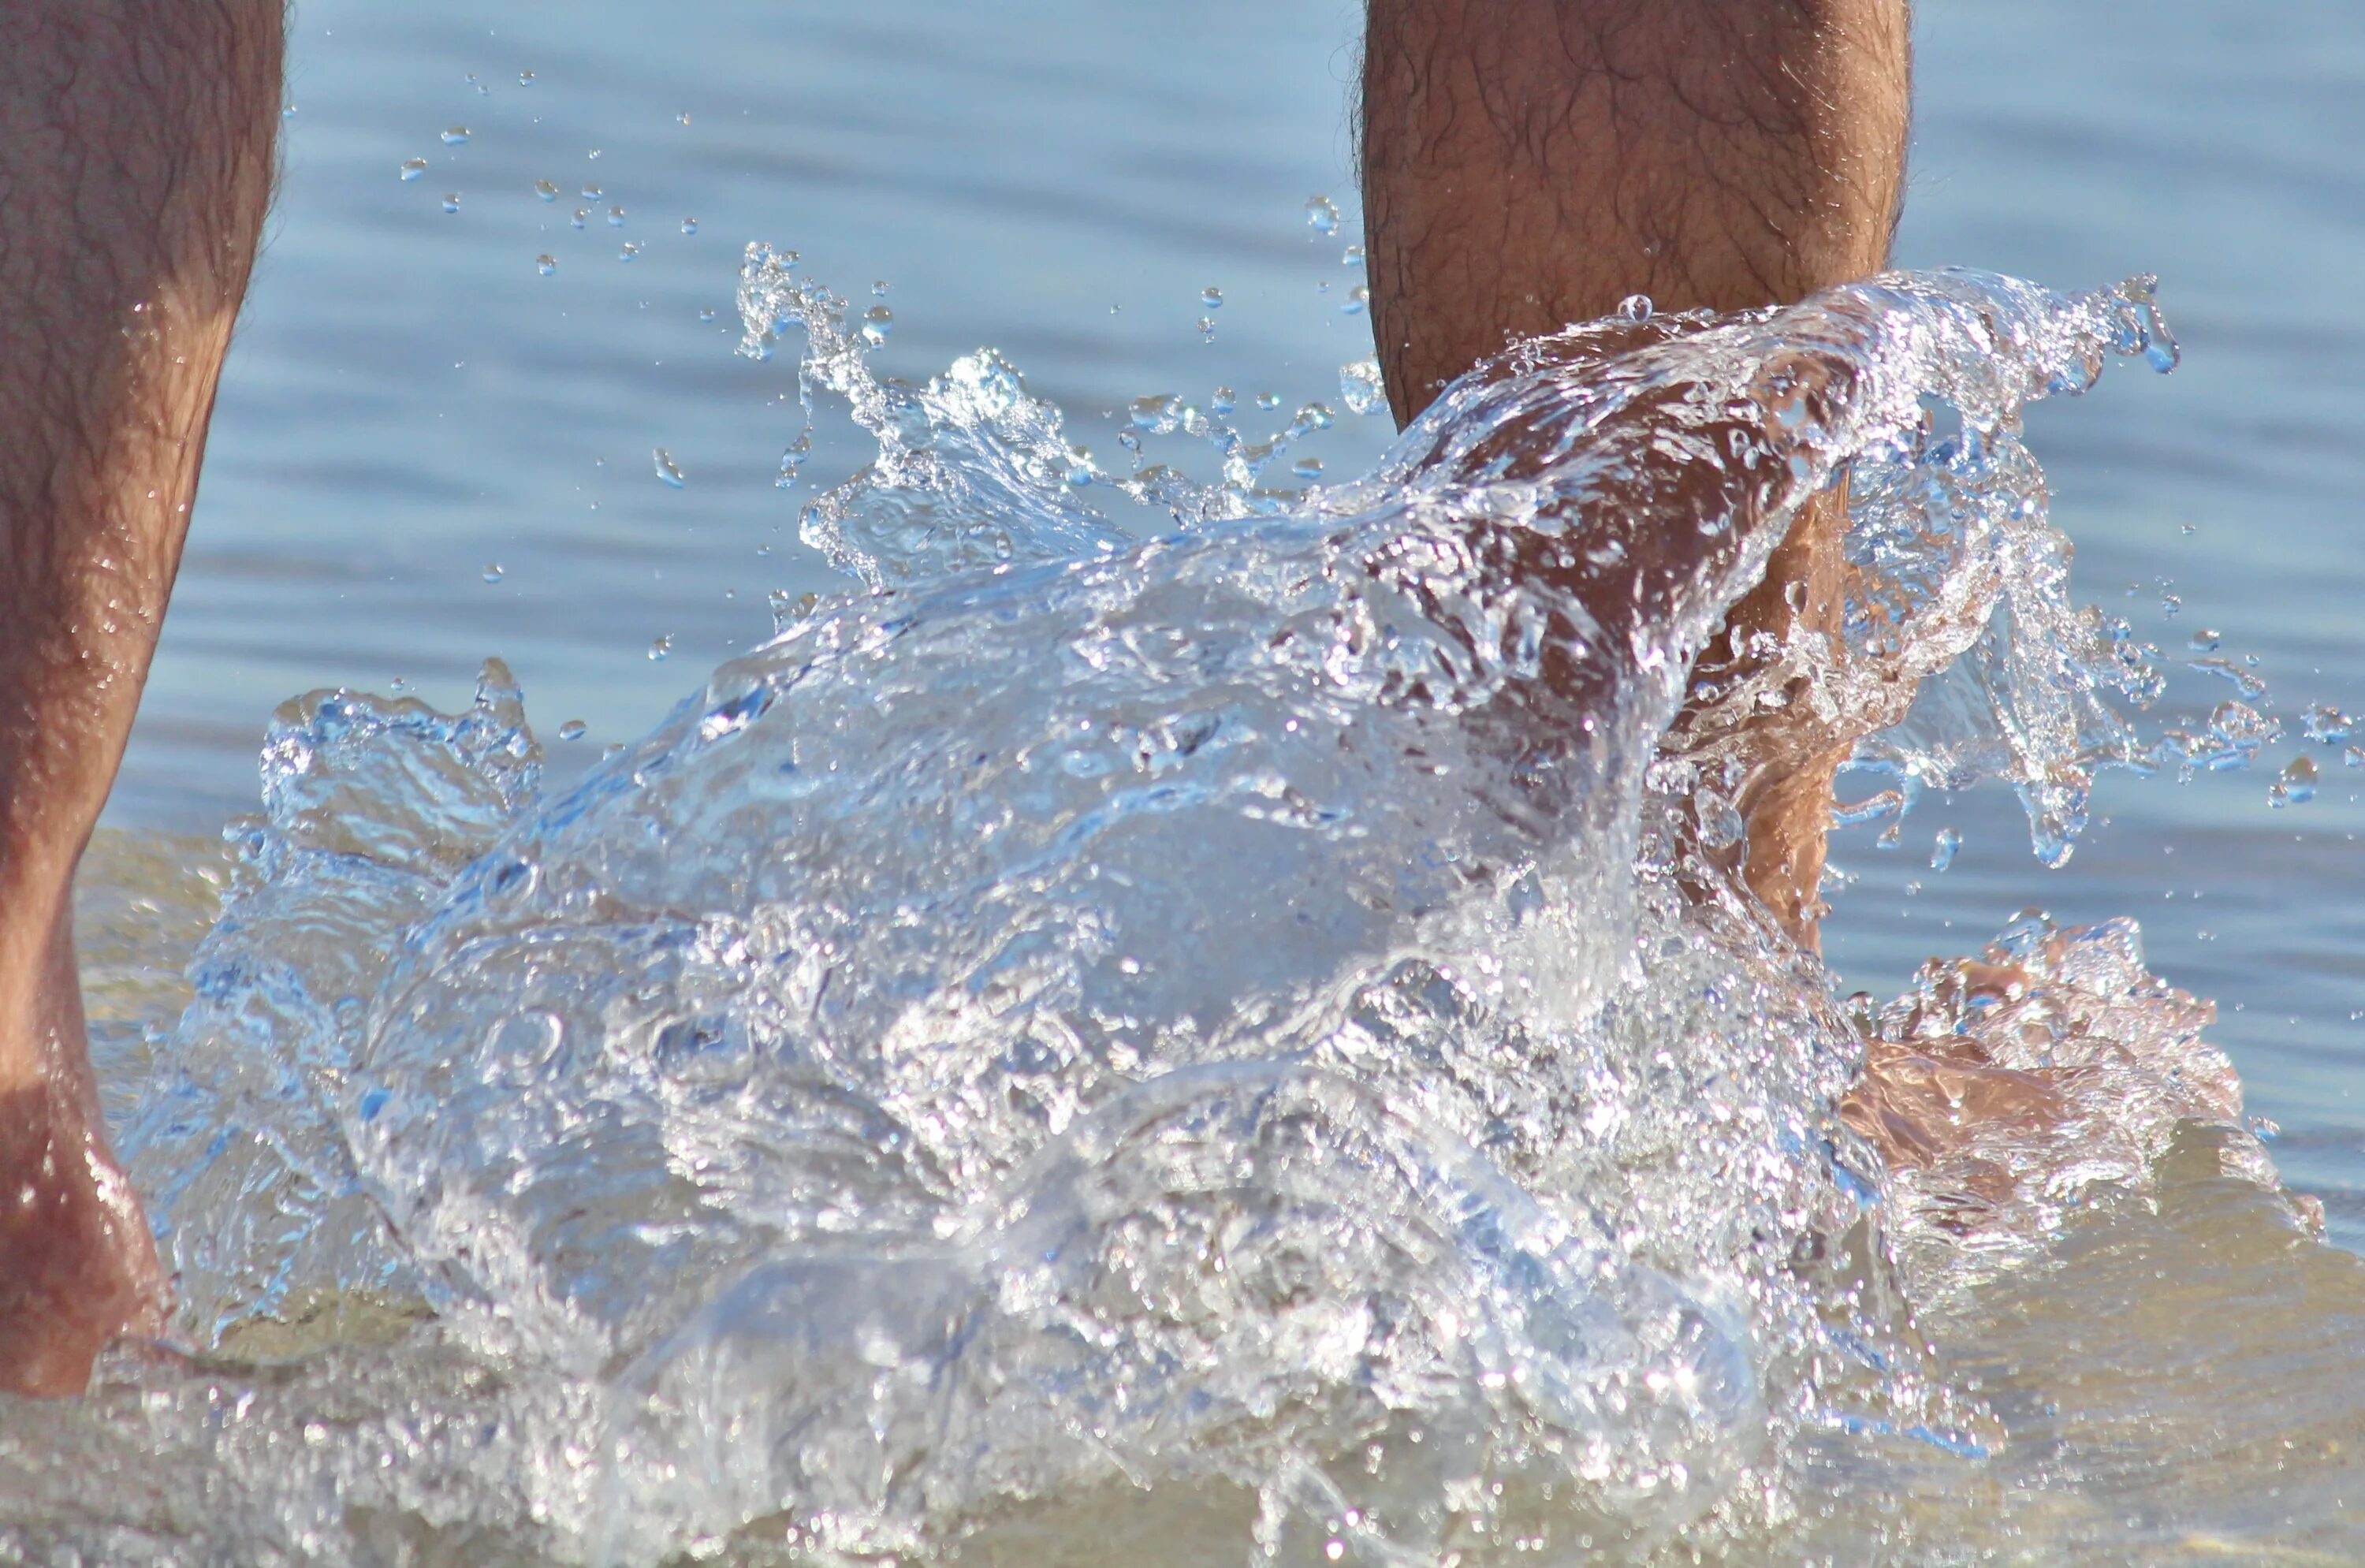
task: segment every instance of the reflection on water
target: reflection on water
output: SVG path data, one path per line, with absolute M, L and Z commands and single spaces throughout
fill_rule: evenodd
M 2354 1551 L 2332 1502 L 2360 1400 L 2346 1338 L 2359 1282 L 2280 1190 L 2200 1004 L 2149 974 L 2133 925 L 2016 924 L 1978 964 L 1934 965 L 1889 1009 L 1854 1007 L 1730 891 L 1713 831 L 1733 785 L 1713 710 L 1662 754 L 1689 659 L 1804 497 L 1849 466 L 1855 575 L 1844 642 L 1775 649 L 1773 686 L 1888 729 L 1867 755 L 1903 782 L 1989 770 L 2014 782 L 2048 858 L 2076 834 L 2097 767 L 2157 767 L 2231 742 L 2143 721 L 2160 657 L 2068 599 L 2021 406 L 2086 387 L 2113 354 L 2173 355 L 2142 287 L 2068 297 L 1978 274 L 1905 274 L 1764 318 L 1620 318 L 1522 348 L 1449 394 L 1362 480 L 1293 494 L 1239 411 L 1155 401 L 1138 427 L 1205 442 L 1216 476 L 1080 463 L 1059 414 L 989 353 L 916 388 L 877 378 L 845 302 L 759 247 L 741 280 L 748 351 L 797 343 L 808 402 L 844 398 L 880 445 L 875 464 L 807 509 L 811 537 L 869 586 L 801 609 L 635 745 L 553 791 L 514 682 L 494 665 L 465 711 L 336 691 L 283 707 L 264 751 L 264 816 L 236 834 L 225 909 L 190 962 L 192 1002 L 148 1068 L 130 1036 L 176 998 L 102 984 L 102 1036 L 138 1096 L 121 1141 L 165 1236 L 195 1354 L 118 1354 L 88 1406 L 10 1410 L 0 1538 L 35 1559 L 398 1561 L 1105 1561 L 1113 1537 L 1145 1562 L 1763 1561 L 1770 1551 L 1929 1560 Z M 214 888 L 110 842 L 87 917 L 152 954 L 200 924 Z M 1869 1049 L 1915 1137 L 1889 1171 L 1839 1112 Z M 1956 1116 L 1993 1070 L 2041 1078 L 2058 1109 L 2037 1121 Z

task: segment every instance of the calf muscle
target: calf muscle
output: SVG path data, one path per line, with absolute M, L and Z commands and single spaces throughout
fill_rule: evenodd
M 1361 132 L 1373 327 L 1393 412 L 1407 423 L 1451 381 L 1506 343 L 1608 314 L 1625 297 L 1647 294 L 1661 309 L 1735 309 L 1781 303 L 1879 270 L 1887 261 L 1901 191 L 1911 82 L 1906 0 L 1369 0 Z M 1786 732 L 1767 724 L 1744 800 L 1750 823 L 1747 881 L 1793 933 L 1811 942 L 1831 777 L 1846 738 Z M 1794 526 L 1760 589 L 1734 609 L 1729 625 L 1737 633 L 1836 627 L 1840 506 L 1825 496 Z M 1732 673 L 1729 643 L 1703 656 Z
M 69 930 L 72 875 L 118 767 L 176 572 L 219 371 L 271 193 L 283 39 L 282 0 L 0 0 L 0 1386 L 51 1392 L 76 1385 L 99 1341 L 154 1313 L 153 1249 L 101 1140 L 84 1054 Z

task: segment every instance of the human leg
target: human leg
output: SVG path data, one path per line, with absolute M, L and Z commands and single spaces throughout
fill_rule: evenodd
M 0 1389 L 55 1394 L 77 1390 L 106 1338 L 155 1323 L 162 1286 L 144 1219 L 106 1147 L 87 1061 L 70 930 L 73 873 L 118 767 L 176 571 L 222 359 L 255 253 L 271 189 L 284 33 L 283 0 L 0 0 Z
M 1885 265 L 1901 188 L 1911 84 L 1906 0 L 1370 0 L 1363 79 L 1362 149 L 1374 330 L 1394 412 L 1408 423 L 1445 384 L 1516 338 L 1607 315 L 1628 295 L 1648 295 L 1661 309 L 1730 309 L 1788 302 Z M 1793 933 L 1811 941 L 1831 782 L 1845 741 L 1768 724 L 1757 736 L 1757 766 L 1743 797 L 1751 829 L 1746 879 Z M 1836 626 L 1841 508 L 1827 496 L 1793 530 L 1759 588 L 1729 618 L 1734 637 Z M 1736 664 L 1731 642 L 1704 656 L 1703 666 Z

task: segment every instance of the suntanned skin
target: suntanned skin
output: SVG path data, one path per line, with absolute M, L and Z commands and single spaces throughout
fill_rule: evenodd
M 107 1339 L 159 1327 L 163 1285 L 147 1223 L 106 1147 L 86 1054 L 71 930 L 72 878 L 121 759 L 180 556 L 218 379 L 272 190 L 283 49 L 282 0 L 0 0 L 0 1389 L 50 1394 L 78 1392 Z
M 1660 310 L 1735 309 L 1794 302 L 1819 288 L 1864 277 L 1886 265 L 1900 197 L 1910 114 L 1910 33 L 1906 0 L 1370 0 L 1363 75 L 1362 150 L 1372 312 L 1386 387 L 1399 424 L 1408 422 L 1450 382 L 1507 342 L 1608 315 L 1628 296 L 1647 295 Z M 1821 734 L 1795 721 L 1759 725 L 1742 801 L 1749 829 L 1745 879 L 1793 935 L 1812 946 L 1833 776 L 1853 737 Z M 1837 627 L 1840 507 L 1827 496 L 1793 529 L 1761 585 L 1729 618 L 1732 636 Z M 1729 644 L 1702 659 L 1702 678 L 1736 670 Z
M 283 45 L 282 0 L 0 0 L 0 1391 L 75 1393 L 107 1339 L 159 1326 L 163 1291 L 145 1220 L 105 1147 L 86 1054 L 69 924 L 73 871 L 119 763 L 179 558 L 218 376 L 269 199 Z M 1637 292 L 1671 309 L 1765 306 L 1877 270 L 1886 258 L 1902 166 L 1908 86 L 1905 0 L 1370 0 L 1363 141 L 1373 314 L 1391 402 L 1401 421 L 1507 340 L 1601 316 Z M 1810 940 L 1836 737 L 1766 729 L 1748 791 L 1750 884 L 1796 933 Z M 1829 508 L 1794 531 L 1763 588 L 1734 613 L 1737 631 L 1830 624 L 1834 604 L 1833 520 Z

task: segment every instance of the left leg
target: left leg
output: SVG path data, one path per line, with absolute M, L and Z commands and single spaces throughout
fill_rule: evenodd
M 95 1353 L 115 1334 L 156 1324 L 163 1286 L 144 1217 L 106 1145 L 87 1060 L 71 932 L 72 878 L 121 759 L 179 559 L 219 375 L 270 195 L 280 91 L 284 0 L 0 0 L 0 1391 L 63 1394 L 82 1388 Z

